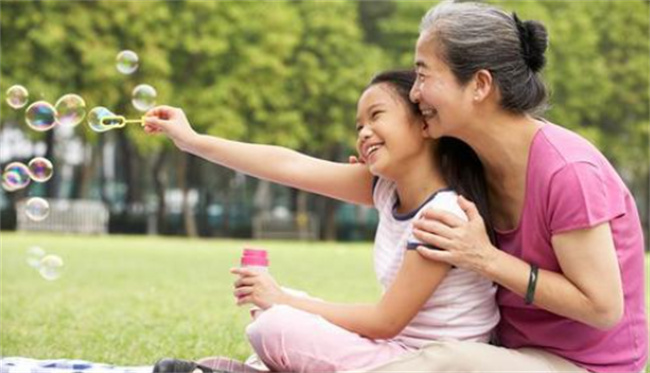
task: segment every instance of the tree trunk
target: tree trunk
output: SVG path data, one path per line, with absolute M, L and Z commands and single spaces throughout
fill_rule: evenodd
M 188 181 L 189 174 L 188 170 L 191 159 L 190 160 L 191 155 L 187 154 L 182 154 L 179 159 L 177 172 L 177 176 L 180 188 L 181 188 L 183 197 L 182 206 L 182 212 L 185 231 L 186 235 L 190 237 L 197 237 L 198 233 L 196 225 L 196 220 L 189 199 L 189 193 L 190 189 Z
M 153 226 L 153 234 L 163 233 L 166 229 L 166 210 L 165 191 L 167 183 L 167 173 L 165 168 L 164 168 L 167 151 L 163 148 L 158 153 L 155 158 L 153 168 L 153 180 L 157 203 L 157 206 L 155 222 Z
M 324 219 L 322 224 L 323 232 L 322 237 L 326 240 L 336 240 L 337 234 L 337 229 L 336 212 L 340 202 L 330 198 L 325 198 Z M 327 157 L 327 159 L 333 160 L 337 159 L 339 151 L 339 145 L 333 145 L 329 150 Z
M 56 167 L 57 163 L 55 159 L 54 145 L 55 141 L 54 129 L 47 131 L 45 135 L 46 149 L 45 157 L 53 163 L 58 170 L 62 170 L 62 167 Z M 56 169 L 51 179 L 45 185 L 45 195 L 49 198 L 57 198 L 58 185 L 61 179 L 57 172 L 56 173 Z
M 328 241 L 336 241 L 337 236 L 336 212 L 339 202 L 330 198 L 325 198 L 325 213 L 323 225 L 323 233 L 322 237 Z
M 137 151 L 132 145 L 127 135 L 126 131 L 119 131 L 118 136 L 118 143 L 121 150 L 120 159 L 121 157 L 121 166 L 125 170 L 123 171 L 124 181 L 127 187 L 125 199 L 125 204 L 130 207 L 137 203 L 142 202 L 141 176 L 139 171 L 141 162 L 141 158 Z
M 312 235 L 311 228 L 312 223 L 308 209 L 308 194 L 304 191 L 300 190 L 296 190 L 295 209 L 296 213 L 296 224 L 299 232 L 299 236 L 301 240 L 315 239 Z
M 99 188 L 101 201 L 107 205 L 110 210 L 110 202 L 107 195 L 105 186 L 106 186 L 105 161 L 105 136 L 100 135 L 99 138 L 98 150 L 97 150 L 100 154 L 100 160 L 99 165 L 100 163 L 99 182 Z
M 82 163 L 74 168 L 74 180 L 71 193 L 71 199 L 87 199 L 89 187 L 96 164 L 97 152 L 92 150 L 92 148 L 82 137 L 83 145 L 83 150 L 84 154 Z
M 225 197 L 222 202 L 223 206 L 222 221 L 222 231 L 225 237 L 230 237 L 230 232 L 231 200 L 231 184 L 228 180 L 228 182 L 224 183 L 225 192 L 221 195 Z M 227 177 L 229 176 L 227 172 L 224 176 Z
M 100 151 L 94 150 L 90 144 L 86 143 L 84 146 L 84 150 L 86 153 L 84 160 L 90 160 L 84 162 L 80 167 L 79 185 L 78 187 L 77 198 L 85 199 L 89 198 L 91 185 L 95 172 L 100 161 Z

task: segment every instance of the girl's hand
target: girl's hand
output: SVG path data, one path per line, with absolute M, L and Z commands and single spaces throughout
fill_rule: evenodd
M 449 212 L 432 209 L 424 211 L 420 219 L 414 222 L 414 236 L 420 240 L 442 250 L 434 250 L 423 247 L 418 247 L 418 251 L 424 258 L 445 262 L 460 268 L 463 268 L 486 274 L 486 270 L 493 261 L 494 255 L 498 249 L 492 245 L 486 232 L 484 222 L 474 204 L 459 195 L 458 201 L 460 206 L 468 217 L 468 222 Z
M 148 111 L 144 117 L 144 130 L 148 133 L 163 133 L 169 137 L 180 150 L 189 151 L 191 142 L 197 135 L 189 123 L 182 109 L 168 106 L 158 106 Z
M 276 304 L 286 304 L 288 296 L 279 286 L 270 274 L 249 269 L 243 268 L 234 268 L 229 271 L 233 274 L 239 275 L 239 279 L 235 281 L 233 294 L 237 299 L 237 305 L 254 304 L 262 309 L 266 309 Z
M 352 155 L 350 155 L 348 159 L 349 163 L 352 164 L 364 164 L 366 163 L 363 157 L 359 156 L 359 157 Z

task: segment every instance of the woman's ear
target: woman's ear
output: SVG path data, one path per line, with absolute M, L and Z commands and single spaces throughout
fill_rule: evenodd
M 484 101 L 486 97 L 488 97 L 493 87 L 493 78 L 490 72 L 485 69 L 481 69 L 475 73 L 474 80 L 474 91 L 472 92 L 473 96 L 473 101 L 478 102 Z

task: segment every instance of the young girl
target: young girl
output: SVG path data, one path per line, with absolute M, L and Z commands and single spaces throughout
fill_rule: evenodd
M 481 192 L 481 168 L 469 168 L 481 163 L 463 144 L 453 139 L 432 141 L 416 106 L 410 103 L 408 94 L 415 80 L 414 72 L 385 72 L 375 77 L 359 99 L 357 111 L 357 150 L 364 164 L 343 164 L 317 159 L 280 147 L 242 143 L 196 134 L 179 108 L 159 107 L 147 113 L 145 130 L 150 133 L 162 132 L 172 139 L 180 149 L 224 166 L 261 178 L 356 204 L 374 205 L 378 209 L 380 217 L 375 240 L 374 261 L 377 277 L 384 290 L 382 298 L 375 304 L 337 304 L 286 294 L 269 274 L 234 268 L 233 273 L 239 275 L 234 292 L 238 305 L 253 304 L 265 310 L 247 329 L 247 335 L 255 351 L 266 365 L 274 371 L 295 372 L 330 372 L 374 366 L 396 358 L 436 340 L 457 340 L 487 342 L 499 318 L 493 284 L 470 271 L 454 268 L 447 264 L 426 260 L 413 250 L 419 244 L 411 234 L 412 222 L 427 205 L 453 213 L 461 219 L 467 219 L 456 202 L 458 191 L 479 200 L 485 196 Z

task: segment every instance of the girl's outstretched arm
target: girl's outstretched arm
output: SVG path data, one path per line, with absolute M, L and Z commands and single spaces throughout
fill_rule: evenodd
M 365 165 L 340 163 L 315 158 L 283 147 L 240 142 L 204 135 L 197 134 L 190 125 L 182 109 L 160 106 L 149 111 L 145 117 L 145 131 L 149 133 L 163 133 L 171 139 L 180 150 L 193 154 L 215 163 L 252 176 L 299 189 L 356 204 L 372 205 L 372 175 Z

